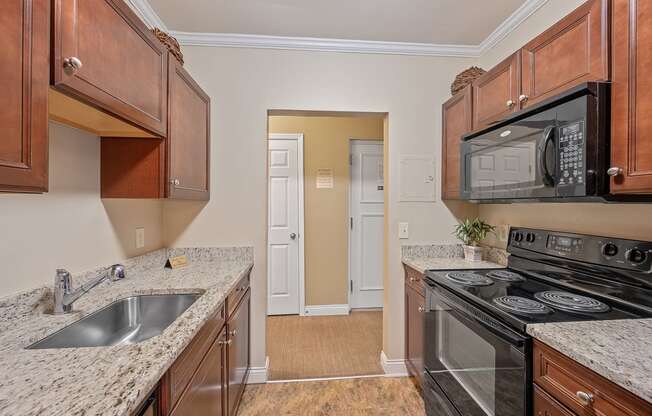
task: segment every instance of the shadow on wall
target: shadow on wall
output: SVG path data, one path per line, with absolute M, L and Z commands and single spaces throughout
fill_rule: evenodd
M 101 199 L 102 203 L 111 227 L 125 257 L 134 257 L 163 247 L 163 202 L 157 199 Z M 136 228 L 145 228 L 145 245 L 139 249 L 136 245 Z
M 165 247 L 174 247 L 176 242 L 188 231 L 191 225 L 199 215 L 202 210 L 208 205 L 209 201 L 184 201 L 168 200 L 163 203 L 163 217 L 164 229 L 163 242 Z
M 479 208 L 477 204 L 467 202 L 458 200 L 445 200 L 442 201 L 458 221 L 468 218 L 474 218 L 479 216 Z M 451 227 L 450 233 L 453 234 L 453 228 Z

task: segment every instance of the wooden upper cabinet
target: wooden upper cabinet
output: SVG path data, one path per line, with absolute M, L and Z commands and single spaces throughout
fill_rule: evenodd
M 615 194 L 652 194 L 652 119 L 649 115 L 652 111 L 652 75 L 650 71 L 652 64 L 652 3 L 648 0 L 613 0 L 613 27 L 618 29 L 613 31 L 612 46 L 613 61 L 612 66 L 612 109 L 611 166 L 620 170 L 611 180 L 611 192 Z
M 464 90 L 459 92 L 443 104 L 442 111 L 442 199 L 459 199 L 460 195 L 460 146 L 461 136 L 471 131 L 472 127 L 472 90 L 471 86 L 467 86 Z
M 522 108 L 555 95 L 583 82 L 609 79 L 608 44 L 609 23 L 608 18 L 608 0 L 590 0 L 584 4 L 523 47 L 521 51 L 522 63 L 522 93 L 518 96 Z
M 480 129 L 504 118 L 519 109 L 518 101 L 519 91 L 520 69 L 520 54 L 516 53 L 494 67 L 475 81 L 474 80 L 472 93 L 473 99 L 473 130 Z
M 0 191 L 23 192 L 44 192 L 48 190 L 48 96 L 49 74 L 49 0 L 6 0 L 0 2 L 0 49 L 2 53 L 0 60 L 0 87 L 2 91 L 0 95 L 0 136 Z
M 169 63 L 169 115 L 167 149 L 168 155 L 169 198 L 209 200 L 210 164 L 210 100 L 208 96 L 182 67 L 174 57 L 170 54 Z
M 57 89 L 158 135 L 167 136 L 167 50 L 122 0 L 53 0 L 53 32 L 52 83 Z

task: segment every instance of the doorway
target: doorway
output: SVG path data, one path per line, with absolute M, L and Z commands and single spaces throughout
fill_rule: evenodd
M 365 376 L 381 374 L 383 278 L 384 220 L 383 204 L 385 188 L 383 153 L 385 114 L 290 112 L 271 113 L 268 120 L 268 287 L 267 352 L 269 359 L 268 377 L 271 381 Z

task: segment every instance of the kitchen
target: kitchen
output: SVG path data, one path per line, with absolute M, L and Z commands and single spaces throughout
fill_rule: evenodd
M 429 43 L 470 44 L 468 48 L 406 44 L 402 54 L 392 53 L 392 43 L 366 47 L 341 41 L 319 44 L 294 43 L 280 35 L 336 38 L 338 33 L 261 33 L 278 37 L 217 36 L 210 33 L 239 33 L 210 25 L 221 14 L 211 9 L 196 11 L 175 9 L 172 1 L 129 2 L 139 14 L 129 12 L 116 1 L 98 1 L 94 8 L 108 22 L 103 26 L 88 20 L 94 13 L 81 9 L 82 50 L 50 51 L 50 45 L 72 45 L 70 30 L 57 39 L 57 25 L 70 25 L 71 14 L 62 9 L 62 1 L 3 2 L 2 16 L 10 14 L 9 6 L 35 14 L 31 28 L 47 38 L 34 37 L 32 82 L 16 78 L 15 68 L 3 60 L 3 88 L 21 97 L 21 86 L 42 93 L 41 103 L 49 101 L 50 110 L 37 107 L 31 114 L 31 157 L 43 152 L 36 183 L 14 178 L 16 163 L 2 164 L 0 180 L 4 186 L 43 191 L 49 150 L 50 192 L 32 195 L 11 193 L 0 195 L 3 264 L 8 267 L 2 280 L 3 312 L 9 296 L 43 287 L 50 290 L 57 267 L 73 271 L 73 287 L 86 278 L 76 274 L 123 262 L 127 278 L 99 285 L 74 303 L 84 314 L 46 318 L 31 334 L 7 331 L 16 321 L 3 325 L 4 360 L 21 375 L 35 364 L 44 370 L 28 396 L 14 395 L 16 390 L 0 387 L 0 414 L 37 414 L 49 406 L 52 414 L 133 414 L 209 318 L 227 298 L 224 320 L 231 315 L 227 292 L 240 288 L 235 282 L 251 270 L 250 295 L 249 382 L 264 379 L 265 363 L 267 148 L 261 138 L 267 137 L 267 111 L 282 109 L 387 113 L 385 291 L 382 347 L 386 372 L 405 375 L 405 329 L 419 321 L 406 320 L 402 246 L 457 245 L 452 228 L 463 218 L 479 217 L 498 228 L 485 242 L 500 249 L 507 248 L 508 226 L 649 241 L 649 205 L 624 203 L 534 202 L 514 204 L 485 204 L 462 202 L 446 192 L 460 188 L 450 178 L 458 152 L 448 150 L 451 142 L 442 142 L 442 104 L 450 99 L 450 85 L 456 75 L 473 65 L 490 70 L 530 43 L 585 2 L 550 0 L 534 2 L 504 2 L 504 12 L 477 10 L 476 21 L 493 18 L 491 26 L 471 39 L 437 38 Z M 193 314 L 204 311 L 196 322 L 173 322 L 161 335 L 146 342 L 140 351 L 122 346 L 107 354 L 95 349 L 83 356 L 70 355 L 73 384 L 60 379 L 48 350 L 30 351 L 21 349 L 109 303 L 135 294 L 164 293 L 166 288 L 182 293 L 206 291 L 187 311 Z M 629 48 L 616 47 L 634 31 L 632 13 L 646 20 L 644 1 L 605 1 L 598 4 L 600 19 L 590 19 L 591 34 L 603 33 L 589 57 L 606 59 L 608 71 L 580 81 L 612 80 L 614 90 L 630 81 Z M 646 193 L 645 134 L 621 136 L 630 130 L 618 128 L 610 140 L 623 140 L 611 150 L 636 148 L 634 153 L 611 155 L 611 167 L 620 167 L 627 176 L 610 182 L 610 193 L 638 195 Z M 400 196 L 402 155 L 434 155 L 437 193 L 434 201 L 403 201 Z M 206 253 L 185 252 L 191 266 L 177 270 L 161 269 L 137 284 L 140 264 L 130 264 L 127 260 L 163 249 L 246 247 Z M 502 66 L 513 76 L 507 97 L 503 88 L 481 123 L 491 123 L 519 111 L 522 79 L 512 60 Z M 144 55 L 143 42 L 131 36 L 116 41 L 131 46 L 111 53 L 107 47 L 89 41 L 117 27 L 111 9 L 140 21 L 132 25 L 155 53 Z M 169 30 L 179 39 L 185 63 L 180 68 L 142 23 Z M 620 109 L 611 124 L 645 129 L 644 117 L 629 119 L 627 106 L 637 102 L 628 94 L 616 89 L 612 110 Z M 106 368 L 90 365 L 99 360 L 121 375 L 118 363 L 132 359 L 139 363 L 124 384 L 99 385 L 96 378 Z M 202 111 L 178 112 L 191 106 L 186 102 L 175 104 L 163 86 L 172 79 L 193 88 L 196 96 L 180 95 Z M 63 60 L 73 56 L 82 51 L 80 77 L 65 75 Z M 193 142 L 171 149 L 165 147 L 192 125 Z M 210 277 L 198 271 L 187 282 L 184 273 L 204 268 L 203 260 L 221 270 Z M 646 76 L 639 74 L 636 89 L 644 109 Z M 137 90 L 140 85 L 158 85 L 163 93 L 147 95 Z M 575 87 L 567 83 L 550 96 L 529 98 L 531 105 Z M 52 388 L 48 380 L 57 380 L 67 394 L 52 390 L 53 397 L 41 393 Z M 6 94 L 3 108 L 20 108 L 21 101 Z M 91 400 L 72 404 L 81 384 Z M 399 239 L 398 223 L 410 224 L 409 239 Z M 52 299 L 34 294 L 32 304 L 52 306 Z M 462 19 L 465 7 L 447 3 L 450 12 Z M 168 166 L 167 151 L 180 155 L 180 164 Z M 144 246 L 135 243 L 135 228 L 144 228 Z M 1 159 L 13 161 L 18 153 L 10 146 Z M 639 48 L 638 62 L 645 63 L 645 48 Z M 196 191 L 182 190 L 188 177 Z M 476 128 L 469 128 L 450 135 L 458 138 Z M 374 40 L 418 41 L 400 37 Z M 105 74 L 118 74 L 123 86 Z M 159 260 L 177 253 L 156 253 Z M 168 117 L 170 112 L 183 118 L 175 122 Z M 33 357 L 19 366 L 18 357 Z M 246 296 L 235 296 L 236 308 Z M 580 35 L 569 42 L 578 48 Z M 178 189 L 166 182 L 179 179 Z M 198 162 L 207 154 L 208 167 Z M 596 31 L 596 20 L 607 27 Z M 106 82 L 90 90 L 89 83 Z M 475 101 L 466 99 L 472 113 Z M 131 62 L 146 62 L 144 69 Z M 638 37 L 646 35 L 640 24 Z M 639 350 L 649 355 L 649 345 Z M 122 59 L 131 49 L 135 55 Z M 117 363 L 109 363 L 114 352 Z M 93 51 L 106 52 L 98 58 Z M 627 26 L 629 30 L 608 30 Z

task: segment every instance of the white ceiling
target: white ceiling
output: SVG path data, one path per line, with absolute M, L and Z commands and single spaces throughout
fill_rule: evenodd
M 379 41 L 458 45 L 478 45 L 527 0 L 192 0 L 188 1 L 170 0 L 149 0 L 150 5 L 165 23 L 168 30 L 188 32 L 225 33 Z

